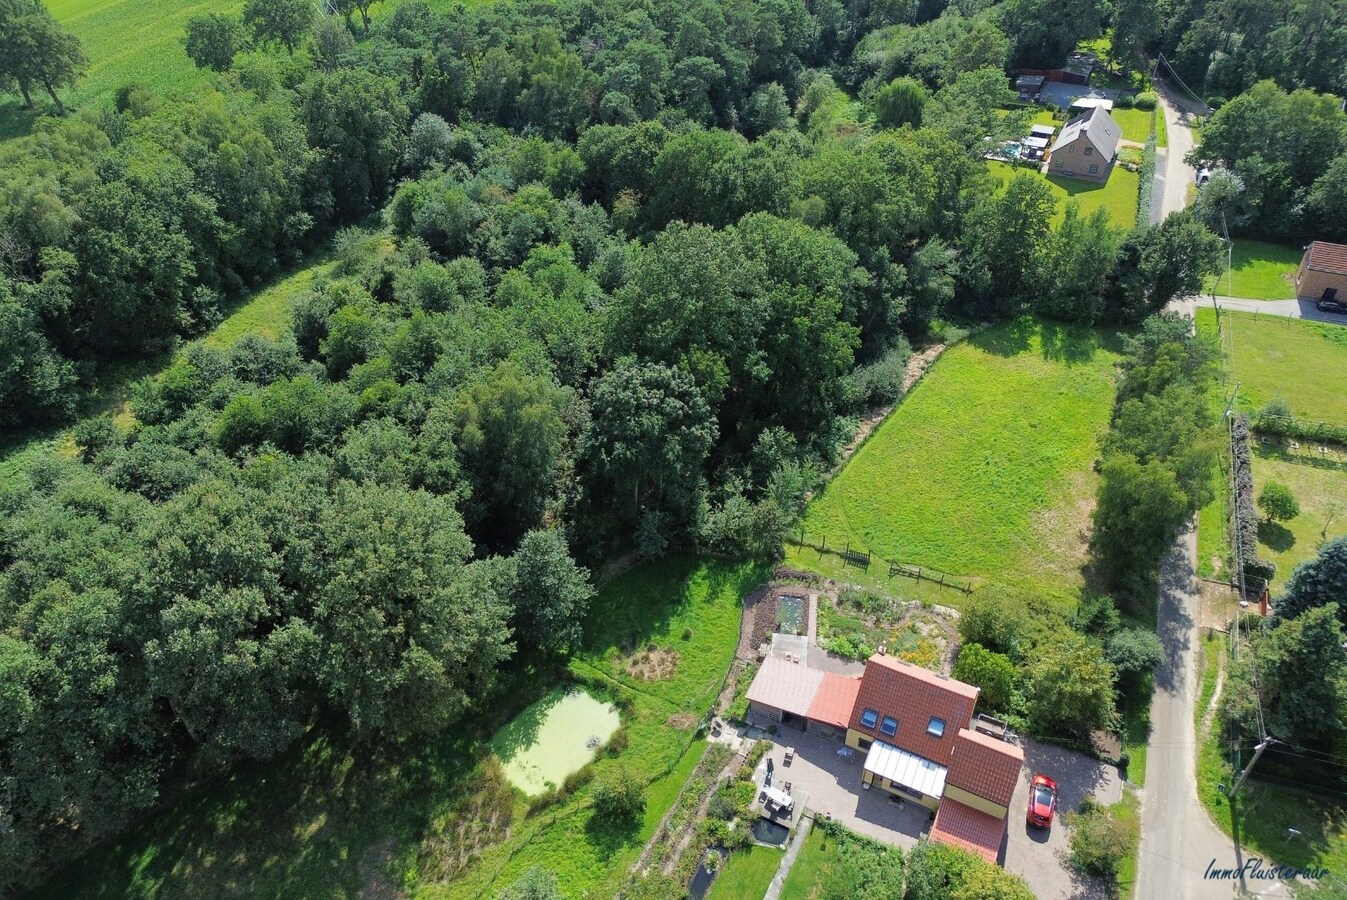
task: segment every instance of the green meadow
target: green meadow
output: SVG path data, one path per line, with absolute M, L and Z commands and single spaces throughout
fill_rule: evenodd
M 1051 222 L 1055 227 L 1064 219 L 1067 202 L 1074 200 L 1079 206 L 1083 214 L 1089 214 L 1100 208 L 1107 210 L 1111 221 L 1118 228 L 1130 229 L 1134 226 L 1137 214 L 1139 191 L 1139 175 L 1119 166 L 1114 168 L 1107 182 L 1102 184 L 1058 175 L 1047 175 L 1046 179 L 1057 201 L 1057 208 Z M 1005 185 L 1017 174 L 1041 178 L 1035 166 L 1014 166 L 1009 163 L 993 160 L 987 162 L 990 172 Z
M 1104 333 L 1024 319 L 985 330 L 948 350 L 808 508 L 802 521 L 808 544 L 826 536 L 829 548 L 869 551 L 884 560 L 933 567 L 973 578 L 976 583 L 997 583 L 1021 589 L 1065 609 L 1074 604 L 1082 585 L 1089 517 L 1098 480 L 1092 469 L 1099 439 L 1106 430 L 1114 398 L 1113 368 L 1119 358 L 1117 338 Z M 887 566 L 876 560 L 867 573 L 843 565 L 838 556 L 788 544 L 788 563 L 848 580 L 887 579 Z M 943 590 L 941 602 L 957 605 L 963 595 Z M 903 578 L 904 590 L 922 584 Z

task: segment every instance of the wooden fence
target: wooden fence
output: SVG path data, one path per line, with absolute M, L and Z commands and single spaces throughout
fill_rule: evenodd
M 847 541 L 840 545 L 834 542 L 830 547 L 827 535 L 818 535 L 816 543 L 810 541 L 807 533 L 803 528 L 797 534 L 793 534 L 787 539 L 797 546 L 811 548 L 821 555 L 830 554 L 842 558 L 844 566 L 852 566 L 866 570 L 877 562 L 887 565 L 887 578 L 899 576 L 928 581 L 966 593 L 972 593 L 974 580 L 969 576 L 950 573 L 936 568 L 886 560 L 867 551 L 852 549 Z

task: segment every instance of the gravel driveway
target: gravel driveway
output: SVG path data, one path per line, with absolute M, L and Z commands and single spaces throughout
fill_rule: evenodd
M 1038 743 L 1025 739 L 1026 763 L 1010 807 L 1004 867 L 1024 878 L 1039 900 L 1065 900 L 1069 898 L 1104 898 L 1106 893 L 1102 882 L 1076 874 L 1068 862 L 1069 830 L 1062 819 L 1064 812 L 1075 810 L 1086 795 L 1091 793 L 1105 806 L 1121 799 L 1122 784 L 1115 767 L 1076 752 L 1052 745 Z M 1059 787 L 1059 805 L 1051 830 L 1028 827 L 1026 821 L 1030 781 L 1033 775 L 1041 772 L 1054 779 Z

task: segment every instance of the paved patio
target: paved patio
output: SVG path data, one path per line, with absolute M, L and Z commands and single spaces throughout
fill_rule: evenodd
M 845 746 L 839 741 L 804 732 L 787 724 L 778 735 L 765 738 L 773 745 L 753 776 L 760 786 L 771 762 L 772 785 L 780 789 L 790 782 L 790 793 L 796 801 L 792 814 L 770 817 L 794 828 L 806 808 L 821 818 L 828 815 L 858 833 L 910 850 L 929 828 L 932 813 L 914 802 L 890 800 L 891 795 L 880 789 L 865 790 L 860 779 L 864 754 L 856 751 L 848 758 L 837 754 Z M 788 766 L 784 760 L 786 747 L 795 747 L 794 759 Z
M 1103 882 L 1076 873 L 1068 862 L 1070 830 L 1063 820 L 1065 814 L 1076 809 L 1087 794 L 1092 793 L 1101 804 L 1108 805 L 1122 799 L 1122 782 L 1115 767 L 1062 747 L 1025 740 L 1025 767 L 1010 806 L 1004 865 L 1006 869 L 1023 877 L 1040 900 L 1079 900 L 1107 897 Z M 1031 776 L 1040 771 L 1057 781 L 1059 791 L 1058 806 L 1051 830 L 1028 827 L 1026 819 Z

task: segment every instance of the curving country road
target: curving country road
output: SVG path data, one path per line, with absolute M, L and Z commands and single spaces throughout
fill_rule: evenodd
M 1197 797 L 1196 772 L 1197 741 L 1194 710 L 1200 690 L 1197 656 L 1199 646 L 1198 585 L 1195 573 L 1196 533 L 1191 525 L 1176 541 L 1161 563 L 1157 624 L 1166 659 L 1155 672 L 1150 735 L 1142 800 L 1142 833 L 1138 856 L 1135 900 L 1213 900 L 1231 897 L 1243 889 L 1267 898 L 1292 898 L 1285 884 L 1213 880 L 1203 877 L 1209 868 L 1238 869 L 1246 862 L 1239 849 L 1211 820 Z M 1185 206 L 1195 171 L 1183 161 L 1193 144 L 1188 111 L 1162 84 L 1159 89 L 1168 133 L 1168 148 L 1157 153 L 1155 196 L 1152 212 L 1154 222 Z M 1172 306 L 1190 317 L 1203 298 L 1189 298 Z

